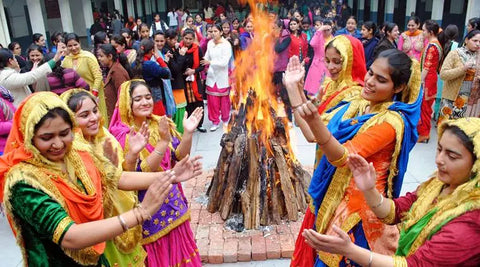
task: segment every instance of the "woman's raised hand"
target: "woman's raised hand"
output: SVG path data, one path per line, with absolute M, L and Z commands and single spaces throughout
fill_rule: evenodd
M 162 116 L 159 121 L 158 123 L 159 129 L 159 133 L 161 140 L 167 141 L 170 142 L 171 140 L 170 125 L 168 120 L 166 116 Z
M 175 177 L 172 171 L 168 171 L 164 172 L 158 172 L 159 177 L 149 186 L 144 198 L 141 204 L 148 214 L 151 215 L 155 214 L 163 203 L 165 198 L 172 187 L 172 183 Z
M 349 154 L 347 164 L 351 171 L 357 186 L 362 192 L 370 190 L 375 188 L 376 182 L 376 172 L 374 168 L 372 163 L 368 163 L 363 157 L 357 154 Z
M 203 108 L 201 107 L 197 107 L 187 119 L 188 114 L 189 113 L 185 112 L 183 120 L 183 127 L 185 132 L 193 133 L 198 126 L 200 122 L 203 115 Z
M 297 88 L 297 84 L 304 80 L 305 74 L 305 69 L 301 62 L 300 61 L 298 56 L 292 56 L 289 60 L 284 76 L 284 83 L 288 90 L 289 88 L 290 87 L 295 89 Z
M 138 154 L 145 146 L 148 142 L 150 133 L 149 131 L 147 122 L 143 122 L 138 132 L 135 132 L 133 126 L 130 130 L 129 135 L 129 151 L 130 151 L 134 154 Z
M 180 161 L 175 164 L 175 166 L 172 171 L 174 172 L 175 176 L 174 182 L 177 183 L 183 182 L 202 174 L 202 163 L 200 162 L 201 156 L 196 156 L 192 158 L 189 158 L 189 154 Z
M 61 60 L 63 56 L 65 56 L 67 52 L 66 53 L 67 49 L 65 43 L 61 42 L 60 41 L 57 45 L 57 51 L 53 59 L 56 61 Z

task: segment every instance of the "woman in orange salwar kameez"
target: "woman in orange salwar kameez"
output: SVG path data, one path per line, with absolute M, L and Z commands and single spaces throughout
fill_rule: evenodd
M 313 229 L 322 234 L 333 234 L 333 226 L 337 226 L 347 232 L 354 243 L 360 246 L 389 255 L 393 255 L 399 234 L 394 226 L 384 226 L 368 207 L 352 178 L 350 170 L 345 166 L 347 157 L 351 153 L 360 154 L 373 164 L 378 177 L 376 188 L 383 196 L 399 196 L 408 160 L 408 155 L 417 139 L 415 129 L 419 118 L 421 98 L 420 93 L 420 74 L 418 62 L 410 59 L 405 53 L 395 49 L 383 51 L 372 65 L 365 78 L 365 86 L 362 90 L 361 96 L 339 106 L 320 117 L 315 106 L 310 102 L 302 102 L 292 86 L 300 76 L 302 66 L 293 59 L 285 75 L 286 86 L 291 94 L 292 105 L 299 107 L 294 111 L 305 120 L 324 154 L 315 171 L 308 191 L 311 202 L 304 219 L 300 233 L 305 229 Z M 318 253 L 305 243 L 304 237 L 298 236 L 291 266 L 346 266 L 355 263 L 342 256 L 322 252 Z M 323 123 L 328 120 L 328 127 Z

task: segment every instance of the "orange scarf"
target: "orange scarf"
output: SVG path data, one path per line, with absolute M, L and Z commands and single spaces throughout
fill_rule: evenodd
M 68 209 L 67 212 L 75 223 L 84 223 L 104 219 L 103 195 L 102 190 L 102 181 L 100 172 L 95 166 L 93 159 L 87 151 L 71 151 L 67 153 L 78 153 L 81 158 L 95 189 L 95 193 L 88 195 L 78 192 L 71 187 L 61 178 L 53 172 L 46 171 L 54 176 L 52 179 L 53 183 L 63 196 Z M 17 164 L 31 160 L 34 158 L 33 154 L 26 149 L 24 137 L 21 131 L 21 123 L 22 113 L 26 103 L 32 98 L 43 93 L 35 93 L 26 98 L 20 105 L 14 115 L 11 131 L 8 137 L 5 149 L 4 154 L 0 159 L 0 199 L 3 203 L 4 198 L 5 176 L 10 169 Z M 105 242 L 92 246 L 98 254 L 102 254 L 105 248 Z
M 416 31 L 412 33 L 408 30 L 403 33 L 410 37 L 416 36 L 420 34 L 422 34 L 422 30 L 417 29 Z

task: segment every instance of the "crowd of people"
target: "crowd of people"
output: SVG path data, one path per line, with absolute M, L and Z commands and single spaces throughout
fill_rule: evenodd
M 91 27 L 93 48 L 82 48 L 78 34 L 53 32 L 51 50 L 42 34 L 34 34 L 24 57 L 19 43 L 13 42 L 0 51 L 0 198 L 27 265 L 84 266 L 202 266 L 189 219 L 189 207 L 181 183 L 202 174 L 201 157 L 189 157 L 194 132 L 207 132 L 203 126 L 205 101 L 212 131 L 229 122 L 232 108 L 231 95 L 235 94 L 235 58 L 257 38 L 254 19 L 245 8 L 236 12 L 231 5 L 206 6 L 198 15 L 178 7 L 170 10 L 164 19 L 157 13 L 151 26 L 130 16 L 124 23 L 118 12 L 108 15 L 95 14 L 96 23 Z M 311 200 L 295 245 L 291 266 L 395 266 L 452 265 L 475 266 L 480 263 L 480 204 L 479 200 L 480 134 L 480 18 L 470 18 L 466 35 L 458 42 L 460 34 L 456 25 L 449 25 L 442 30 L 436 21 L 410 17 L 404 33 L 393 21 L 380 25 L 367 20 L 359 27 L 347 4 L 331 5 L 310 0 L 310 5 L 300 3 L 290 7 L 280 4 L 268 4 L 261 7 L 271 15 L 271 34 L 275 36 L 272 79 L 278 100 L 283 102 L 288 119 L 300 128 L 307 141 L 317 144 L 315 169 L 308 192 Z M 411 150 L 416 144 L 429 141 L 433 121 L 438 128 L 437 171 L 413 192 L 399 197 Z

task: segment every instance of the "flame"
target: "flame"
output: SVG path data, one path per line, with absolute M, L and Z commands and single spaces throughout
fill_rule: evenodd
M 287 160 L 295 160 L 290 144 L 288 119 L 286 117 L 283 103 L 278 97 L 275 92 L 275 87 L 273 83 L 273 71 L 276 54 L 274 51 L 274 46 L 276 39 L 272 30 L 274 23 L 273 19 L 266 11 L 263 7 L 269 2 L 265 0 L 239 0 L 240 4 L 249 4 L 251 9 L 251 17 L 254 27 L 252 42 L 247 49 L 236 55 L 234 76 L 235 82 L 234 87 L 236 88 L 235 93 L 232 97 L 233 109 L 238 110 L 241 105 L 245 105 L 247 110 L 246 117 L 246 126 L 249 137 L 254 134 L 258 135 L 258 139 L 261 144 L 265 146 L 272 156 L 273 153 L 269 140 L 275 134 L 275 117 L 281 118 L 285 129 L 285 135 L 287 139 L 282 145 L 287 147 L 288 154 Z M 247 102 L 248 95 L 253 96 L 254 101 Z

